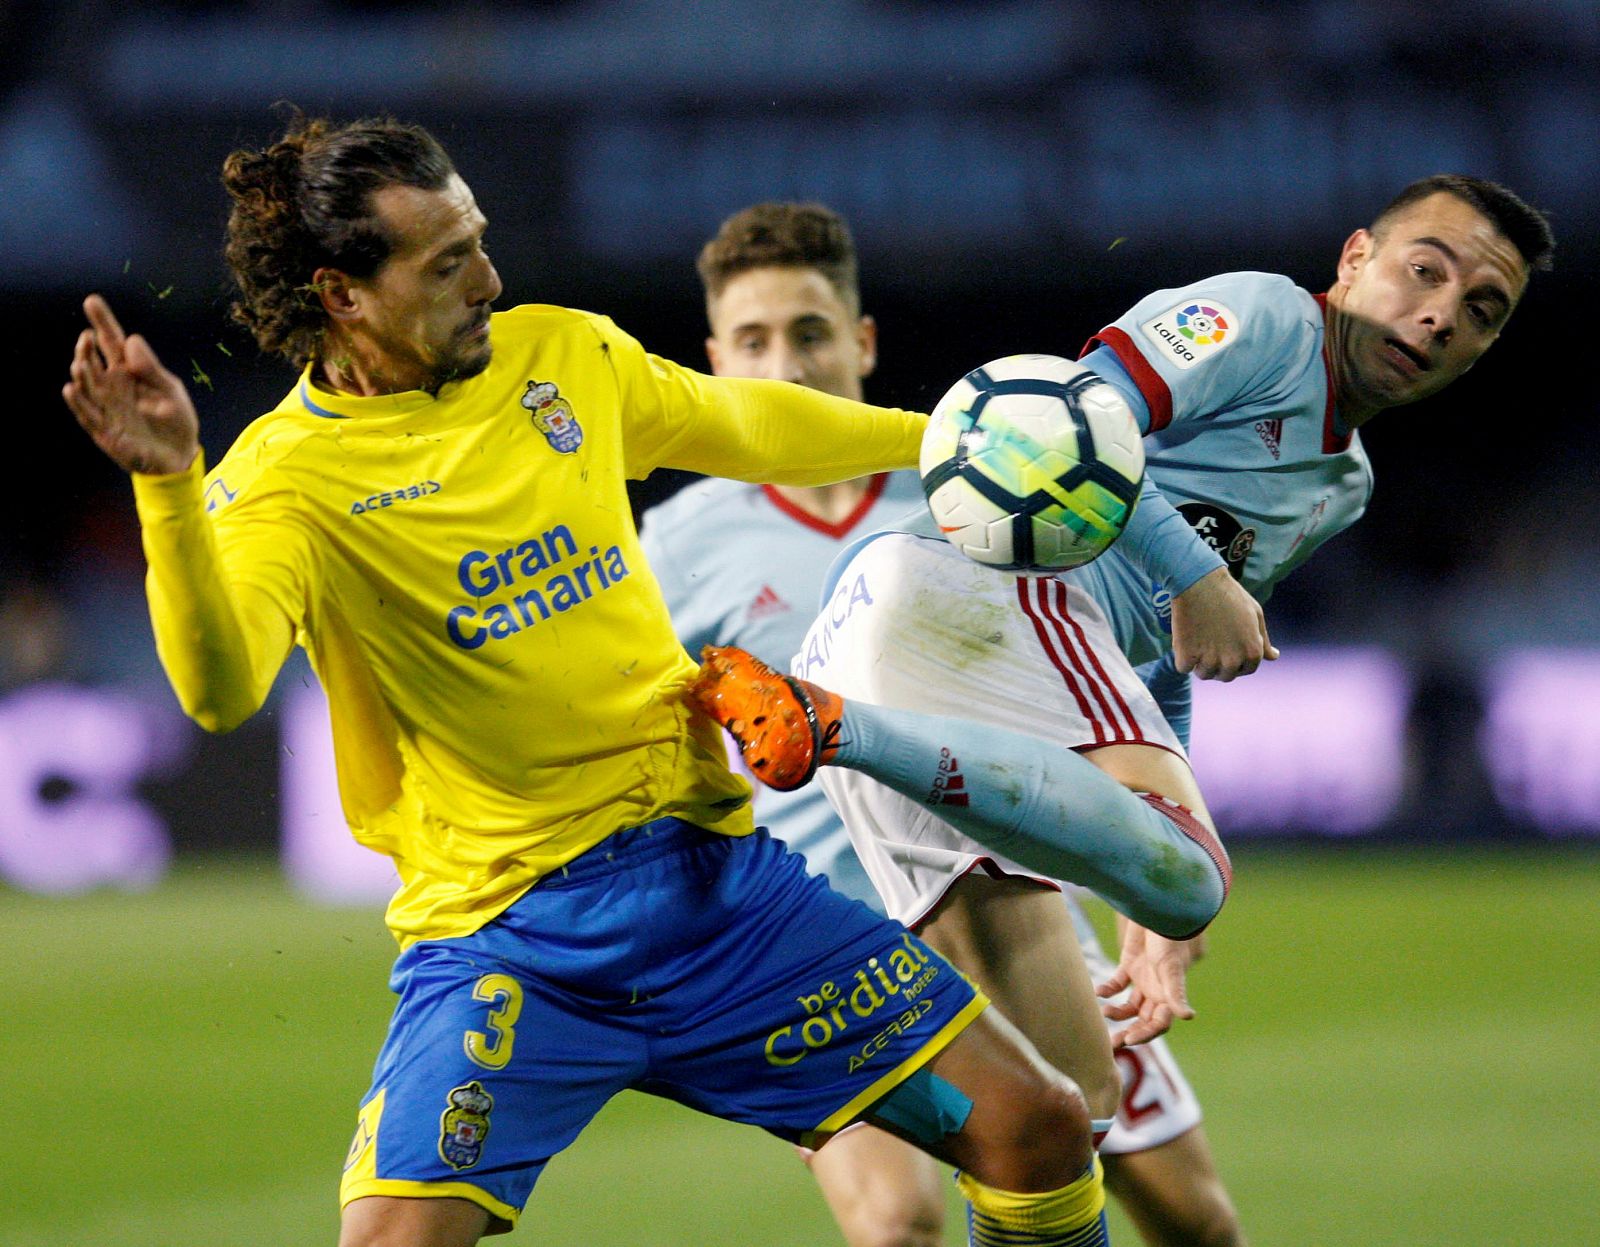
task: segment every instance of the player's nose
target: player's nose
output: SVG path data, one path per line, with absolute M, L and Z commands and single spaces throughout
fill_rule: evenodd
M 482 270 L 478 276 L 480 280 L 475 284 L 473 304 L 493 303 L 503 291 L 503 285 L 493 262 L 485 255 L 482 260 Z
M 1459 314 L 1458 299 L 1455 292 L 1440 290 L 1422 304 L 1419 310 L 1418 318 L 1420 323 L 1429 330 L 1430 334 L 1442 342 L 1447 340 L 1453 335 Z
M 801 353 L 789 347 L 780 345 L 773 348 L 770 359 L 772 378 L 803 385 L 806 379 L 805 362 Z

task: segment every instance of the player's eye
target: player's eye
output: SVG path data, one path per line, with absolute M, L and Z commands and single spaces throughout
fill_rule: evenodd
M 1468 309 L 1469 314 L 1475 323 L 1481 328 L 1489 328 L 1493 322 L 1493 315 L 1489 308 L 1481 304 L 1471 304 Z

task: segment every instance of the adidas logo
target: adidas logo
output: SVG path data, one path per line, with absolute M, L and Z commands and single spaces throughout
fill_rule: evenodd
M 751 602 L 746 612 L 748 620 L 755 620 L 789 612 L 793 609 L 770 585 L 763 585 L 762 589 Z
M 1283 424 L 1282 419 L 1271 419 L 1257 422 L 1253 427 L 1275 460 L 1280 459 L 1280 448 Z
M 946 749 L 941 749 L 939 770 L 925 804 L 936 805 L 968 806 L 970 802 L 964 779 L 961 773 L 958 760 Z

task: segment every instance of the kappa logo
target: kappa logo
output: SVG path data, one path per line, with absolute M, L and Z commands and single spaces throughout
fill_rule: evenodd
M 441 1135 L 438 1148 L 441 1158 L 454 1169 L 463 1170 L 479 1162 L 490 1127 L 489 1115 L 494 1105 L 493 1098 L 477 1080 L 452 1089 L 447 1096 L 449 1107 L 441 1116 Z
M 1257 422 L 1253 427 L 1270 453 L 1275 460 L 1280 459 L 1283 423 L 1282 419 L 1271 419 Z
M 751 602 L 746 612 L 748 620 L 753 621 L 791 612 L 793 609 L 770 585 L 764 584 L 761 590 Z
M 925 804 L 934 805 L 968 806 L 970 802 L 964 779 L 958 761 L 947 748 L 942 748 L 938 765 L 939 771 Z
M 1166 359 L 1181 370 L 1192 368 L 1237 340 L 1240 323 L 1237 316 L 1223 304 L 1208 301 L 1186 301 L 1143 323 L 1140 327 L 1145 336 L 1159 348 Z
M 529 380 L 527 389 L 520 398 L 520 405 L 529 410 L 534 427 L 543 434 L 553 449 L 562 454 L 573 454 L 582 444 L 583 432 L 568 400 L 560 396 L 557 385 L 553 382 L 540 382 Z

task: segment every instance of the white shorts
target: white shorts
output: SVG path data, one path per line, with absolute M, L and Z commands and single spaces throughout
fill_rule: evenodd
M 1145 743 L 1187 756 L 1159 709 L 1119 649 L 1101 609 L 1081 588 L 1053 577 L 1022 577 L 979 566 L 941 540 L 894 533 L 870 541 L 848 565 L 793 664 L 794 672 L 850 699 L 990 724 L 1083 751 L 1114 743 Z M 955 880 L 972 869 L 1052 881 L 988 849 L 945 822 L 931 809 L 854 770 L 826 766 L 818 774 L 890 916 L 912 927 L 928 914 Z
M 942 541 L 892 533 L 869 542 L 847 566 L 793 665 L 793 672 L 851 699 L 987 723 L 1082 750 L 1118 743 L 1149 743 L 1185 757 L 1181 744 L 1119 648 L 1100 607 L 1078 585 L 1052 577 L 1022 577 L 979 566 Z M 952 884 L 970 870 L 1029 878 L 1059 889 L 1062 884 L 993 852 L 945 822 L 931 809 L 852 769 L 825 766 L 818 776 L 891 916 L 914 928 L 929 914 Z M 1147 1150 L 1187 1132 L 1202 1119 L 1198 1101 L 1162 1039 L 1117 1052 L 1125 1091 L 1115 1125 L 1101 1148 L 1107 1155 Z M 1103 981 L 1114 969 L 1069 890 L 1068 903 L 1093 981 Z

